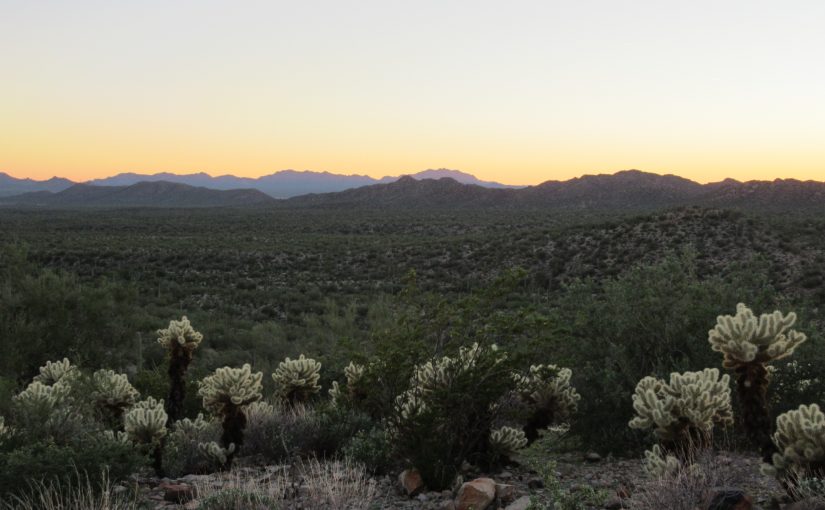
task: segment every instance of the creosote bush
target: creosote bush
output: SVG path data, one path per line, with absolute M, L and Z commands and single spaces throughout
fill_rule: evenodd
M 396 451 L 407 466 L 418 469 L 426 485 L 435 490 L 450 486 L 463 461 L 480 464 L 488 462 L 490 455 L 490 431 L 498 413 L 497 401 L 511 389 L 512 377 L 506 354 L 494 345 L 484 346 L 477 344 L 461 347 L 455 356 L 444 356 L 417 366 L 407 391 L 397 397 L 395 411 L 389 419 L 389 431 L 396 446 Z

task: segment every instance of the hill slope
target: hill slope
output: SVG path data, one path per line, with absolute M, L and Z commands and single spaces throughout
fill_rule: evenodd
M 216 190 L 162 181 L 155 182 L 142 182 L 127 186 L 98 186 L 86 184 L 77 184 L 57 193 L 37 192 L 4 198 L 0 203 L 15 205 L 62 208 L 97 207 L 113 208 L 120 207 L 241 207 L 272 204 L 276 201 L 260 191 L 251 189 Z

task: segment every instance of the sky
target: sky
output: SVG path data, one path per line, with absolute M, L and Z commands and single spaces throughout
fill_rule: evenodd
M 416 172 L 428 168 L 453 168 L 509 184 L 527 184 L 632 168 L 659 173 L 672 173 L 699 181 L 789 178 L 825 180 L 825 1 L 700 0 L 454 1 L 445 0 L 277 1 L 62 1 L 0 0 L 0 170 L 15 176 L 40 179 L 58 175 L 80 181 L 124 172 L 227 173 L 253 177 L 288 169 L 382 176 Z

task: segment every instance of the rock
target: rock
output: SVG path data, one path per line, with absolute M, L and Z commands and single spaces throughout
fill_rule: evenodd
M 508 471 L 503 471 L 497 475 L 496 478 L 507 481 L 513 478 L 513 474 Z
M 752 500 L 744 491 L 736 488 L 714 488 L 709 490 L 706 499 L 706 503 L 703 508 L 706 510 L 752 510 L 753 507 Z
M 529 496 L 522 496 L 506 507 L 505 506 L 505 510 L 527 510 L 530 506 L 531 502 Z
M 544 481 L 541 478 L 537 477 L 533 477 L 528 480 L 527 483 L 528 488 L 533 490 L 540 489 L 545 487 Z
M 456 509 L 454 501 L 451 498 L 450 500 L 446 500 L 441 503 L 438 507 L 439 510 L 454 510 Z
M 484 510 L 491 506 L 496 496 L 496 484 L 491 478 L 478 478 L 471 481 L 464 483 L 459 490 L 455 503 L 456 510 Z
M 515 486 L 507 484 L 497 483 L 495 485 L 495 497 L 501 507 L 511 502 L 515 499 Z
M 584 459 L 586 462 L 590 462 L 593 463 L 601 461 L 601 457 L 598 453 L 594 452 L 590 452 L 585 455 Z
M 424 488 L 424 484 L 420 474 L 417 469 L 408 469 L 401 472 L 398 477 L 398 481 L 402 491 L 409 497 L 413 497 L 419 494 Z
M 188 502 L 196 498 L 196 490 L 194 487 L 187 484 L 180 484 L 162 483 L 160 486 L 164 493 L 163 500 L 174 503 L 181 504 Z
M 784 510 L 825 510 L 825 503 L 819 501 L 815 498 L 808 498 L 795 502 L 791 503 L 784 507 Z

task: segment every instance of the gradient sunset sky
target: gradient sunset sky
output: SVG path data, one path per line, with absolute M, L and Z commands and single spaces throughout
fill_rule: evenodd
M 442 167 L 459 169 L 486 179 L 522 185 L 631 168 L 660 173 L 673 173 L 704 182 L 730 177 L 742 180 L 782 177 L 825 180 L 825 2 L 740 0 L 688 1 L 394 1 L 62 1 L 0 0 L 0 170 L 18 177 L 46 178 L 57 175 L 80 181 L 122 172 L 230 173 L 253 177 L 289 168 L 384 176 Z

